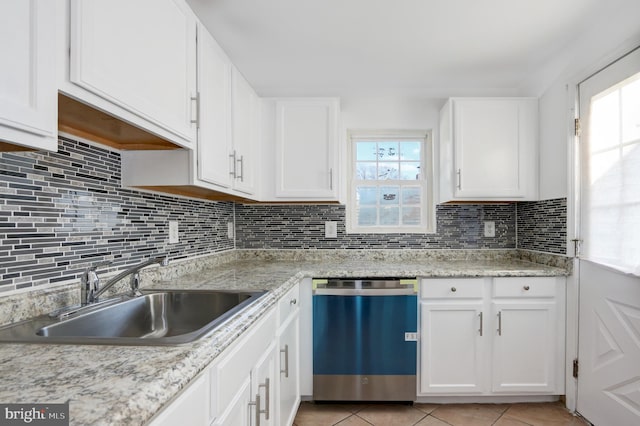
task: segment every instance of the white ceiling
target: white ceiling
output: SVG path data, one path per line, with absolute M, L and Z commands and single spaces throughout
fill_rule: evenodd
M 194 10 L 245 77 L 262 96 L 334 96 L 409 93 L 436 96 L 450 96 L 464 91 L 485 90 L 500 92 L 516 91 L 528 86 L 538 75 L 559 73 L 566 64 L 560 59 L 581 34 L 594 28 L 612 10 L 630 7 L 637 12 L 639 0 L 187 0 Z

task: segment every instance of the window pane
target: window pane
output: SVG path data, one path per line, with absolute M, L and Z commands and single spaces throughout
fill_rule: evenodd
M 377 205 L 377 193 L 378 191 L 376 187 L 357 187 L 356 192 L 357 190 L 357 203 L 360 205 Z
M 379 163 L 378 174 L 378 180 L 397 180 L 399 177 L 398 163 L 391 163 L 385 162 L 387 163 Z
M 402 204 L 407 205 L 413 205 L 420 204 L 421 200 L 421 188 L 417 187 L 409 187 L 407 188 L 403 188 L 402 193 Z
M 421 209 L 418 207 L 404 207 L 402 211 L 402 221 L 403 225 L 421 225 Z
M 399 150 L 397 142 L 378 142 L 378 156 L 380 161 L 398 160 L 399 156 Z
M 356 161 L 377 161 L 377 146 L 376 142 L 356 142 Z
M 375 162 L 357 162 L 356 165 L 356 179 L 361 180 L 377 180 L 376 170 L 377 170 Z
M 380 225 L 399 225 L 399 207 L 381 207 L 380 212 Z
M 420 162 L 403 162 L 399 164 L 401 169 L 400 174 L 400 180 L 419 180 L 420 176 Z
M 635 81 L 622 88 L 622 142 L 624 143 L 640 139 L 640 74 L 638 74 Z
M 377 221 L 377 209 L 374 207 L 360 207 L 358 210 L 358 226 L 375 226 Z
M 399 205 L 399 187 L 380 187 L 380 205 Z
M 421 142 L 400 142 L 400 160 L 405 160 L 421 161 Z
M 619 91 L 617 90 L 606 95 L 593 100 L 591 107 L 591 124 L 589 145 L 591 153 L 616 146 L 620 139 L 620 126 Z

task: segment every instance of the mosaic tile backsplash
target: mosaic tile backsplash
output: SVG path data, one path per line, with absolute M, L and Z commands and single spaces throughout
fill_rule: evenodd
M 400 248 L 419 249 L 495 249 L 516 248 L 515 204 L 464 204 L 460 205 L 437 205 L 437 229 L 435 234 L 345 234 L 345 205 L 236 205 L 236 226 L 237 248 L 252 249 L 328 249 L 332 248 L 349 249 L 396 249 Z M 324 239 L 324 221 L 336 221 L 338 226 L 338 239 Z M 496 236 L 492 238 L 484 237 L 484 220 L 496 221 Z
M 517 219 L 518 248 L 545 252 L 563 255 L 566 255 L 567 221 L 567 198 L 560 198 L 549 200 L 530 202 L 521 202 L 517 204 Z
M 120 155 L 116 152 L 60 137 L 58 153 L 32 152 L 0 153 L 0 292 L 79 278 L 85 267 L 95 262 L 109 259 L 114 263 L 104 271 L 118 270 L 152 256 L 167 253 L 174 259 L 240 248 L 249 249 L 399 249 L 507 249 L 516 248 L 564 254 L 566 231 L 566 199 L 514 204 L 442 205 L 437 207 L 437 232 L 433 234 L 345 234 L 345 207 L 340 205 L 235 205 L 229 202 L 207 202 L 121 189 L 120 184 Z M 168 244 L 168 223 L 171 219 L 179 221 L 180 243 Z M 338 221 L 338 239 L 324 239 L 324 221 Z M 484 220 L 496 221 L 496 238 L 483 237 Z M 227 238 L 227 223 L 235 219 L 236 223 L 236 242 Z
M 166 253 L 173 259 L 226 250 L 234 248 L 234 241 L 227 238 L 227 222 L 233 221 L 233 203 L 198 201 L 121 189 L 120 155 L 116 152 L 60 137 L 58 153 L 34 152 L 0 153 L 0 292 L 77 278 L 88 264 L 104 260 L 113 260 L 112 265 L 104 271 L 120 269 L 126 265 L 133 265 L 147 258 Z M 179 221 L 179 244 L 168 244 L 168 223 L 171 219 Z

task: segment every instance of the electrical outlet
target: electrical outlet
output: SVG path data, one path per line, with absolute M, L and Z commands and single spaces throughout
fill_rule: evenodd
M 169 221 L 169 243 L 171 244 L 175 244 L 179 242 L 179 229 L 178 222 L 176 221 Z
M 405 341 L 418 341 L 418 333 L 416 332 L 405 332 Z
M 484 224 L 484 236 L 487 237 L 495 237 L 495 222 L 493 221 L 485 221 Z
M 337 238 L 337 222 L 333 221 L 326 221 L 325 224 L 325 238 Z
M 227 235 L 228 239 L 233 239 L 234 237 L 234 223 L 232 222 L 228 222 L 227 225 Z

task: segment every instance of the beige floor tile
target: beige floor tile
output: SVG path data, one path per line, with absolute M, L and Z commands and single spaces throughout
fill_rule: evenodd
M 368 422 L 376 426 L 411 426 L 415 424 L 425 417 L 426 417 L 426 414 L 417 409 L 407 405 L 371 405 L 358 412 L 357 415 Z
M 414 403 L 413 407 L 427 414 L 429 414 L 433 411 L 441 405 L 438 404 L 416 403 L 415 403 Z
M 449 424 L 436 418 L 431 416 L 427 416 L 422 420 L 414 426 L 449 426 Z
M 336 424 L 352 415 L 352 412 L 343 406 L 339 405 L 334 405 L 316 404 L 305 402 L 301 403 L 293 423 L 298 426 L 331 426 Z
M 336 426 L 372 426 L 371 424 L 356 415 L 353 415 L 337 424 Z
M 503 416 L 508 419 L 515 419 L 534 426 L 566 426 L 581 425 L 581 419 L 574 416 L 560 403 L 524 403 L 511 405 Z
M 509 418 L 503 415 L 503 417 L 499 418 L 494 424 L 493 426 L 532 426 L 527 423 L 515 419 Z
M 507 409 L 508 405 L 504 404 L 453 404 L 449 405 L 444 405 L 437 408 L 430 415 L 454 426 L 491 426 L 501 415 Z

